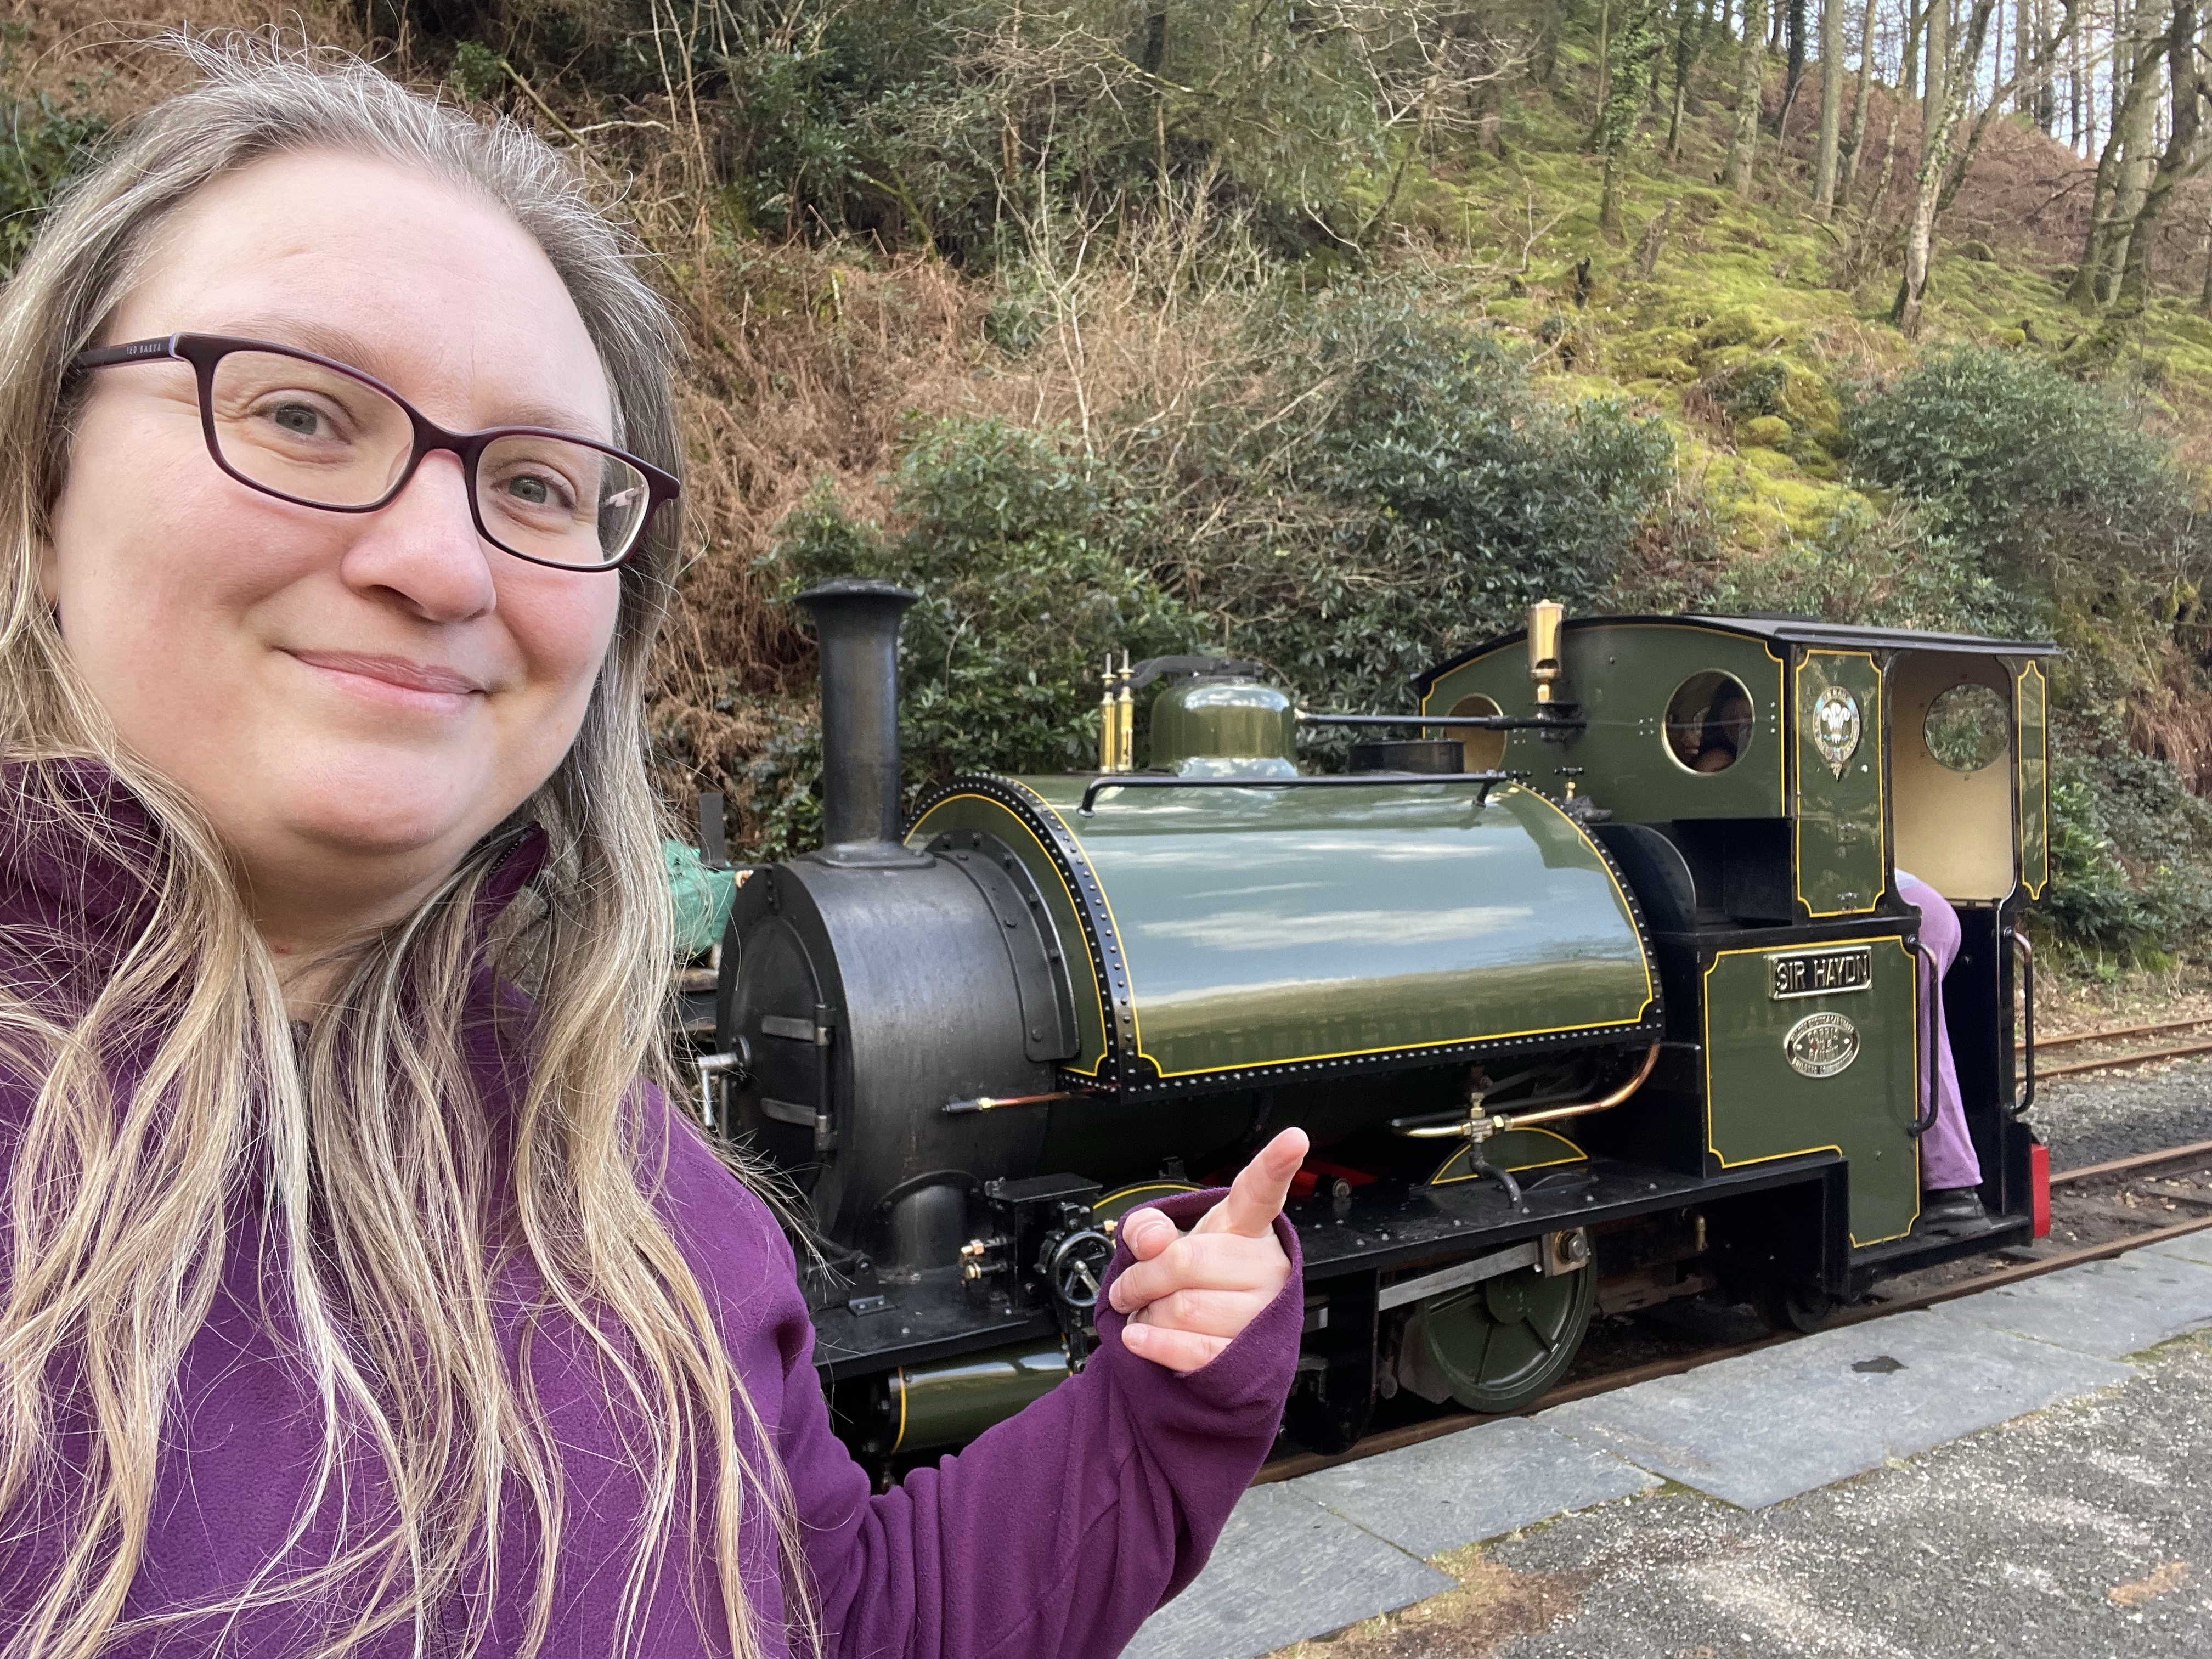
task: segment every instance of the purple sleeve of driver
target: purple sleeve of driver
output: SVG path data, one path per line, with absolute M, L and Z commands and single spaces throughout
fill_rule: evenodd
M 1157 1607 L 1190 1583 L 1273 1443 L 1293 1375 L 1304 1312 L 1296 1231 L 1279 1217 L 1275 1230 L 1293 1267 L 1284 1291 L 1218 1358 L 1184 1376 L 1133 1355 L 1120 1341 L 1124 1320 L 1100 1299 L 1097 1344 L 1085 1370 L 967 1447 L 880 1494 L 834 1433 L 812 1360 L 814 1337 L 788 1245 L 764 1206 L 695 1142 L 670 1160 L 667 1192 L 696 1272 L 719 1308 L 738 1370 L 782 1457 L 817 1605 L 824 1655 L 848 1659 L 1111 1659 Z M 1176 1196 L 1156 1206 L 1186 1226 L 1224 1196 L 1218 1189 Z M 1131 1262 L 1118 1247 L 1106 1283 Z

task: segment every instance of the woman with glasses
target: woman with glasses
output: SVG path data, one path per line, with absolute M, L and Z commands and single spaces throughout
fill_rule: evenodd
M 0 1656 L 500 1654 L 1106 1656 L 1194 1573 L 1275 1431 L 1303 1316 L 1281 1196 L 1304 1146 L 1290 1131 L 1220 1194 L 1129 1217 L 1091 1364 L 963 1454 L 879 1494 L 830 1432 L 791 1252 L 763 1204 L 665 1104 L 659 1037 L 671 930 L 641 714 L 649 654 L 675 567 L 678 442 L 666 313 L 562 158 L 511 124 L 482 125 L 350 64 L 198 52 L 204 84 L 154 111 L 56 208 L 0 301 L 0 476 L 10 525 L 0 648 Z

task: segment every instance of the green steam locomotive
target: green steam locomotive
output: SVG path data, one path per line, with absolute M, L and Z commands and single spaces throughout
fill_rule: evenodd
M 1417 677 L 1417 714 L 1304 710 L 1253 663 L 1175 657 L 1105 672 L 1096 771 L 954 779 L 902 819 L 896 734 L 896 629 L 911 594 L 851 580 L 805 594 L 822 646 L 824 846 L 783 863 L 730 871 L 696 1109 L 789 1176 L 822 1264 L 811 1280 L 820 1370 L 857 1453 L 880 1464 L 958 1445 L 1082 1365 L 1115 1222 L 1144 1199 L 1222 1177 L 1280 1127 L 1303 1126 L 1315 1146 L 1288 1208 L 1305 1251 L 1306 1333 L 1286 1429 L 1312 1449 L 1341 1449 L 1399 1393 L 1485 1411 L 1516 1410 L 1563 1376 L 1592 1319 L 1727 1285 L 1808 1329 L 1881 1275 L 2023 1241 L 2047 1222 L 2047 1171 L 2026 1114 L 2034 1085 L 2015 1069 L 2015 1006 L 2033 1007 L 2020 908 L 2046 884 L 2046 643 L 1843 627 L 1793 617 L 1563 617 L 1559 606 Z M 1923 1219 L 1923 1138 L 1935 1123 L 1936 1048 L 1947 1039 L 1981 1182 L 1967 1216 Z M 1900 869 L 1948 898 L 1963 938 L 1948 975 L 1929 962 Z M 1352 727 L 1346 770 L 1301 761 L 1303 738 Z M 1138 696 L 1150 698 L 1147 752 L 1135 755 Z

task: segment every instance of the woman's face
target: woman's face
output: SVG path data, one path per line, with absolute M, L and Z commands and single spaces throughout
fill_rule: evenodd
M 131 750 L 195 798 L 241 862 L 264 933 L 280 950 L 319 945 L 402 913 L 551 773 L 576 734 L 617 620 L 619 578 L 537 567 L 485 543 L 474 529 L 458 457 L 431 453 L 396 500 L 374 514 L 338 514 L 290 505 L 251 489 L 220 471 L 205 447 L 191 367 L 157 361 L 94 371 L 42 570 L 70 655 Z M 194 331 L 265 340 L 313 350 L 372 373 L 448 430 L 527 423 L 611 441 L 611 401 L 602 364 L 566 288 L 533 240 L 496 208 L 392 164 L 315 151 L 265 160 L 213 183 L 174 215 L 155 245 L 148 272 L 102 332 L 101 344 Z

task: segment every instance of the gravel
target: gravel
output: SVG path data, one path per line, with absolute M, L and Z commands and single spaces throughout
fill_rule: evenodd
M 1749 1514 L 1682 1489 L 1583 1512 L 1488 1547 L 1479 1567 L 1492 1586 L 1487 1619 L 1407 1620 L 1374 1646 L 1413 1659 L 1768 1659 L 1802 1655 L 1827 1659 L 1960 1659 L 1982 1654 L 2022 1659 L 2154 1659 L 2212 1653 L 2212 1333 L 2169 1344 L 2129 1383 L 1962 1439 L 1849 1482 Z M 1516 1601 L 1519 1617 L 1498 1620 L 1498 1600 Z
M 2189 1059 L 2122 1071 L 2087 1073 L 2039 1085 L 2030 1120 L 2051 1147 L 2052 1169 L 2062 1170 L 2176 1145 L 2212 1139 L 2212 1059 Z

